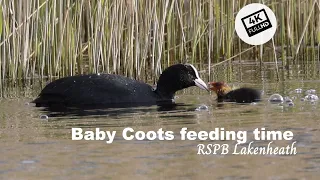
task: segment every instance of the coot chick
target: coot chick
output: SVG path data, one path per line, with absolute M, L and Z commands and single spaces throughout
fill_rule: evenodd
M 223 82 L 209 82 L 209 88 L 216 93 L 218 98 L 217 97 L 218 102 L 222 102 L 224 101 L 228 102 L 247 103 L 257 102 L 261 100 L 261 92 L 255 89 L 249 88 L 245 88 L 247 87 L 232 90 L 232 88 L 225 83 Z
M 54 81 L 47 85 L 41 92 L 37 99 L 32 102 L 38 107 L 91 107 L 102 108 L 111 107 L 121 107 L 144 106 L 170 104 L 174 103 L 173 99 L 176 91 L 193 86 L 197 86 L 202 89 L 208 90 L 206 83 L 200 78 L 198 72 L 194 66 L 190 64 L 176 64 L 165 69 L 159 78 L 156 88 L 154 88 L 148 84 L 119 75 L 109 74 L 100 74 L 80 75 L 62 78 Z

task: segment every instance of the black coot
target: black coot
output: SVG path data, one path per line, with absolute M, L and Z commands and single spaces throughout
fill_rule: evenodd
M 200 79 L 198 72 L 194 66 L 190 64 L 176 64 L 165 69 L 159 78 L 156 88 L 153 88 L 148 84 L 119 75 L 107 74 L 101 74 L 81 75 L 61 78 L 52 82 L 45 87 L 37 98 L 33 102 L 38 107 L 50 107 L 54 106 L 75 107 L 94 107 L 92 106 L 101 107 L 124 107 L 148 105 L 153 105 L 172 104 L 176 91 L 193 86 L 197 86 L 204 90 L 208 90 L 206 83 Z
M 236 89 L 232 90 L 226 83 L 222 82 L 209 82 L 209 88 L 214 91 L 217 95 L 219 103 L 220 102 L 224 101 L 231 102 L 244 103 L 248 103 L 257 102 L 261 100 L 261 92 L 255 89 L 243 87 L 243 88 Z

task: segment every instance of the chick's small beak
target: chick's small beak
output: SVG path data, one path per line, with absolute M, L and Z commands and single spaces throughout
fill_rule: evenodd
M 204 90 L 210 91 L 209 90 L 206 83 L 201 79 L 199 78 L 194 80 L 195 84 L 195 85 Z

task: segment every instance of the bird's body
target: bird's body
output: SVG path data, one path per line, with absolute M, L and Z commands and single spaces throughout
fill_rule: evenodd
M 155 104 L 159 96 L 155 93 L 150 85 L 125 77 L 117 75 L 109 74 L 93 74 L 91 75 L 75 76 L 62 78 L 55 81 L 47 85 L 42 91 L 39 97 L 33 102 L 40 106 L 44 106 L 56 104 L 62 104 L 66 106 L 79 106 L 94 105 L 92 104 L 99 105 L 116 104 L 121 106 L 121 104 L 125 105 L 128 103 L 145 104 Z
M 241 103 L 248 103 L 257 102 L 261 100 L 261 94 L 260 92 L 256 90 L 251 88 L 247 88 L 243 87 L 238 89 L 232 90 L 226 94 L 223 98 L 226 101 Z
M 226 84 L 227 83 L 221 82 L 210 82 L 209 85 L 211 90 L 215 92 L 216 93 L 218 98 L 217 98 L 219 102 L 225 101 L 226 102 L 248 103 L 257 102 L 261 100 L 261 92 L 255 89 L 245 87 L 232 90 L 233 89 Z
M 207 88 L 206 84 L 199 78 L 198 73 L 192 65 L 177 64 L 179 65 L 174 65 L 166 69 L 162 74 L 159 79 L 156 89 L 145 83 L 119 75 L 109 74 L 101 74 L 81 75 L 61 78 L 50 83 L 43 89 L 37 99 L 32 102 L 38 106 L 42 106 L 46 107 L 55 106 L 78 107 L 91 106 L 118 107 L 126 107 L 133 106 L 161 104 L 172 103 L 172 99 L 174 98 L 175 92 L 184 88 L 197 85 L 203 89 Z

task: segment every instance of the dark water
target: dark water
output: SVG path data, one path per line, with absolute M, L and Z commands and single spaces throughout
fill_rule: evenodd
M 178 93 L 176 101 L 184 105 L 178 106 L 173 109 L 160 109 L 156 107 L 146 107 L 73 112 L 68 114 L 46 112 L 27 104 L 31 99 L 22 97 L 5 99 L 0 100 L 0 179 L 147 179 L 259 179 L 318 179 L 320 172 L 320 110 L 318 101 L 302 101 L 306 90 L 314 89 L 316 94 L 320 92 L 319 69 L 317 64 L 299 65 L 292 66 L 288 69 L 279 68 L 279 76 L 282 81 L 276 81 L 276 72 L 273 64 L 266 65 L 261 68 L 253 63 L 240 66 L 236 64 L 232 67 L 230 75 L 226 72 L 227 67 L 217 67 L 211 79 L 222 80 L 241 87 L 246 86 L 264 90 L 263 101 L 255 104 L 243 105 L 229 103 L 219 104 L 215 101 L 215 96 L 193 88 Z M 235 147 L 236 141 L 206 140 L 182 141 L 179 131 L 184 127 L 196 131 L 211 131 L 217 128 L 236 131 L 248 131 L 248 141 L 240 147 L 246 147 L 253 139 L 252 131 L 257 128 L 266 128 L 266 130 L 293 131 L 293 139 L 288 141 L 282 140 L 273 142 L 273 146 L 283 147 L 296 142 L 295 146 L 297 151 L 297 155 L 233 155 L 232 152 L 225 154 L 198 155 L 197 144 L 227 144 L 231 147 Z M 105 131 L 117 131 L 116 136 L 112 144 L 108 144 L 104 141 L 71 141 L 71 129 L 75 127 L 80 127 L 84 130 L 94 130 L 98 128 Z M 151 140 L 124 140 L 121 133 L 125 127 L 130 127 L 137 131 L 156 131 L 161 128 L 165 131 L 173 131 L 175 137 L 172 141 Z M 282 104 L 272 104 L 268 102 L 269 96 L 276 93 L 292 98 L 294 105 Z M 254 141 L 254 147 L 264 147 L 271 141 Z M 208 109 L 196 110 L 200 105 L 206 105 Z M 50 115 L 48 119 L 40 119 L 40 115 Z M 296 88 L 300 88 L 304 91 L 298 94 Z

